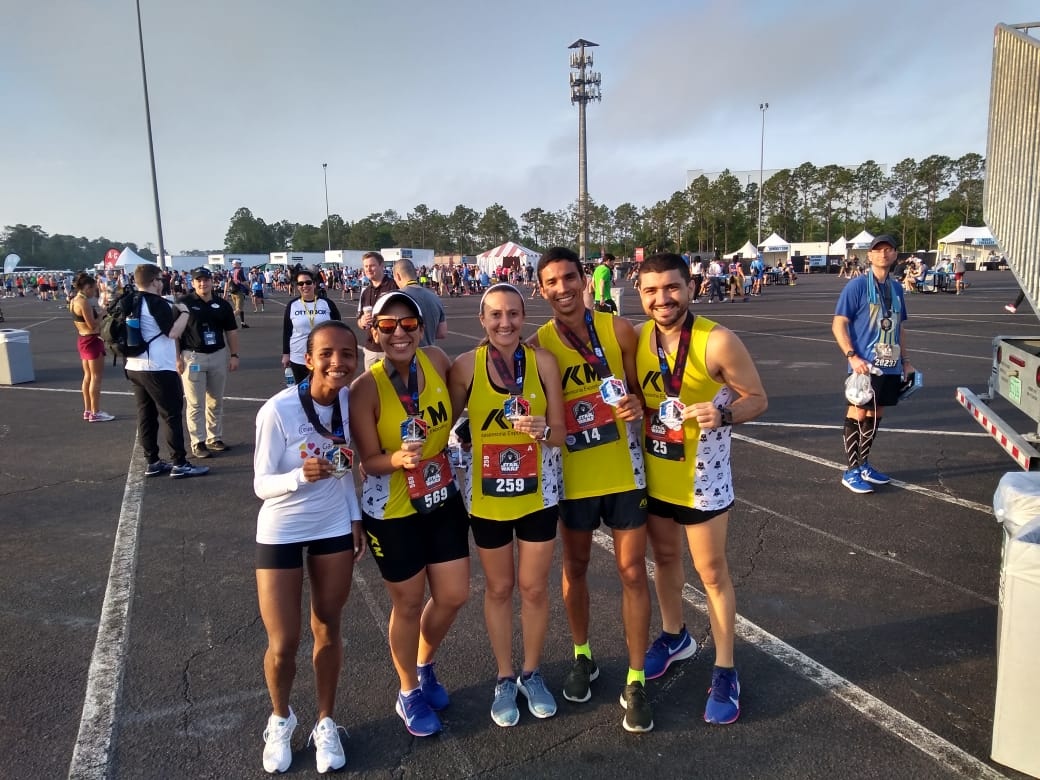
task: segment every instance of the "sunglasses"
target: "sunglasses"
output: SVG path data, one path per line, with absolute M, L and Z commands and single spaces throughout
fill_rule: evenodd
M 296 284 L 299 286 L 313 286 L 314 282 L 311 280 L 297 280 Z
M 374 323 L 374 327 L 381 333 L 388 335 L 393 334 L 399 325 L 406 332 L 410 333 L 416 331 L 420 325 L 420 319 L 416 316 L 409 316 L 400 318 L 386 318 L 378 320 Z

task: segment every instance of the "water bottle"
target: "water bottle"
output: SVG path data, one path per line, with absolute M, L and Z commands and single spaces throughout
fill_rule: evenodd
M 288 387 L 295 385 L 295 377 L 291 367 L 286 367 L 284 373 L 285 381 L 285 385 Z
M 132 347 L 138 347 L 142 344 L 140 325 L 140 319 L 136 316 L 132 314 L 125 319 L 127 334 L 127 346 Z

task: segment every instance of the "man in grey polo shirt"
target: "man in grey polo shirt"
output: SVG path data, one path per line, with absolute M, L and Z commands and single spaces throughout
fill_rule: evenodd
M 393 278 L 398 288 L 415 300 L 420 309 L 425 326 L 420 346 L 432 346 L 436 339 L 444 339 L 447 335 L 446 314 L 438 294 L 420 285 L 417 280 L 417 271 L 411 260 L 402 258 L 395 262 L 393 268 Z

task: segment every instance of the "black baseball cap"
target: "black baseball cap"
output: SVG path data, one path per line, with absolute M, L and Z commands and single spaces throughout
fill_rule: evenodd
M 212 272 L 208 268 L 204 267 L 199 267 L 192 271 L 192 279 L 208 278 L 212 278 Z
M 870 245 L 870 249 L 874 249 L 883 244 L 887 244 L 894 249 L 898 249 L 898 243 L 894 237 L 888 234 L 882 234 L 873 239 Z

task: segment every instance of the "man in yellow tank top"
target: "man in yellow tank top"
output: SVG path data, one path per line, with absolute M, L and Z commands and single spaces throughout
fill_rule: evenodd
M 649 320 L 640 331 L 635 363 L 646 403 L 644 441 L 648 486 L 648 530 L 656 565 L 655 583 L 662 615 L 663 632 L 647 652 L 645 670 L 648 680 L 661 676 L 673 662 L 691 657 L 697 648 L 682 619 L 683 556 L 682 545 L 683 529 L 706 595 L 711 631 L 715 645 L 715 664 L 704 720 L 714 724 L 733 723 L 739 716 L 740 687 L 734 662 L 735 595 L 726 557 L 726 536 L 733 495 L 729 450 L 731 425 L 755 419 L 767 409 L 767 398 L 751 357 L 740 339 L 726 328 L 691 313 L 689 307 L 693 293 L 689 269 L 679 255 L 667 253 L 649 256 L 639 268 L 639 294 Z
M 563 595 L 575 649 L 575 662 L 562 691 L 568 701 L 585 702 L 591 697 L 590 683 L 600 675 L 589 645 L 590 604 L 587 577 L 593 533 L 603 521 L 611 530 L 622 589 L 622 613 L 630 664 L 621 700 L 626 712 L 622 727 L 635 734 L 653 729 L 652 713 L 645 691 L 643 665 L 648 642 L 650 605 L 646 566 L 646 486 L 639 431 L 642 409 L 634 363 L 636 333 L 628 320 L 588 309 L 583 300 L 586 279 L 578 256 L 568 248 L 554 247 L 541 256 L 537 269 L 540 291 L 553 308 L 554 318 L 539 329 L 529 342 L 554 354 L 562 375 L 566 436 L 561 450 L 563 461 L 563 498 L 560 502 L 561 536 L 563 543 Z

